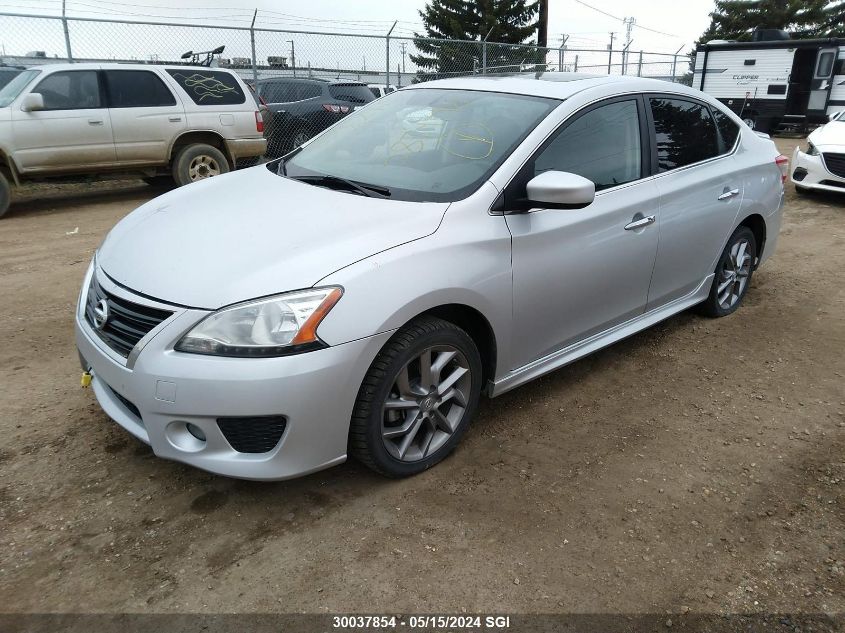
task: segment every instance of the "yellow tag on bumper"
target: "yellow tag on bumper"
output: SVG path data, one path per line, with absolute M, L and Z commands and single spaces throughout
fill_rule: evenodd
M 88 372 L 83 372 L 81 378 L 81 384 L 82 388 L 86 388 L 90 386 L 92 379 L 92 375 Z

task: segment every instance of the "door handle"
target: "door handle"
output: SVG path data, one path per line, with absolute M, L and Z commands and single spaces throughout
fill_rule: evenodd
M 168 118 L 170 122 L 179 122 L 182 120 L 180 116 L 172 116 Z
M 725 200 L 730 198 L 739 194 L 739 189 L 734 189 L 723 192 L 719 197 L 718 195 L 718 200 Z
M 646 216 L 628 223 L 624 228 L 626 230 L 635 230 L 649 225 L 655 222 L 655 218 L 654 214 L 649 216 Z
M 89 119 L 88 122 L 91 125 L 103 125 L 103 120 L 93 119 Z

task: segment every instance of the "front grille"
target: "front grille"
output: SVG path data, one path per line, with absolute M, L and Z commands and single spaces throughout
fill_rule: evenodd
M 136 344 L 148 333 L 173 313 L 139 304 L 123 299 L 105 291 L 96 280 L 96 276 L 92 276 L 88 292 L 85 311 L 86 320 L 109 347 L 126 358 Z M 108 304 L 108 318 L 102 327 L 98 328 L 95 319 L 95 309 L 103 299 Z
M 234 450 L 243 453 L 265 453 L 273 449 L 279 442 L 284 432 L 286 425 L 286 418 L 282 416 L 250 417 L 218 418 L 218 427 Z
M 845 154 L 839 153 L 824 153 L 823 155 L 825 164 L 828 170 L 835 175 L 845 178 Z

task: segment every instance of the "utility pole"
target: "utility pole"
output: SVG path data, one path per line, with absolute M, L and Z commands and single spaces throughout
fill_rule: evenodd
M 610 32 L 610 42 L 608 46 L 609 55 L 608 60 L 608 67 L 607 74 L 610 75 L 611 73 L 612 64 L 613 44 L 615 37 L 615 32 Z
M 295 49 L 295 45 L 294 40 L 287 40 L 291 45 L 291 67 L 293 72 L 293 76 L 296 77 L 296 72 Z
M 69 32 L 67 19 L 66 18 L 66 0 L 62 0 L 62 22 L 63 26 L 64 36 L 66 47 L 66 53 L 68 62 L 73 62 Z
M 401 70 L 403 75 L 405 72 L 405 64 L 406 52 L 407 42 L 402 42 L 400 46 L 402 55 L 402 65 Z
M 539 0 L 538 38 L 537 41 L 538 48 L 547 48 L 548 21 L 548 15 L 549 11 L 548 0 Z
M 622 73 L 623 75 L 627 73 L 628 59 L 628 53 L 632 40 L 632 29 L 636 22 L 635 17 L 627 17 L 622 20 L 626 27 L 626 34 L 625 45 L 623 51 Z
M 569 38 L 568 34 L 562 33 L 561 36 L 561 44 L 559 48 L 559 72 L 563 72 L 564 68 L 564 58 L 566 47 L 566 43 Z

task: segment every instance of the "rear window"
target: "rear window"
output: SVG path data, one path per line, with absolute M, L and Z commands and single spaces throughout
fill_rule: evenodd
M 722 142 L 722 154 L 731 151 L 734 146 L 739 135 L 739 127 L 728 115 L 713 107 L 713 112 Z
M 151 71 L 127 70 L 109 70 L 105 72 L 110 103 L 110 107 L 114 108 L 133 107 L 152 107 L 173 106 L 177 104 L 173 95 L 158 76 Z
M 374 100 L 374 95 L 368 86 L 361 84 L 331 84 L 329 87 L 329 92 L 332 98 L 349 102 L 363 104 Z
M 178 82 L 180 86 L 197 105 L 235 105 L 245 103 L 246 98 L 238 82 L 234 76 L 227 72 L 202 69 L 167 69 L 168 73 Z

